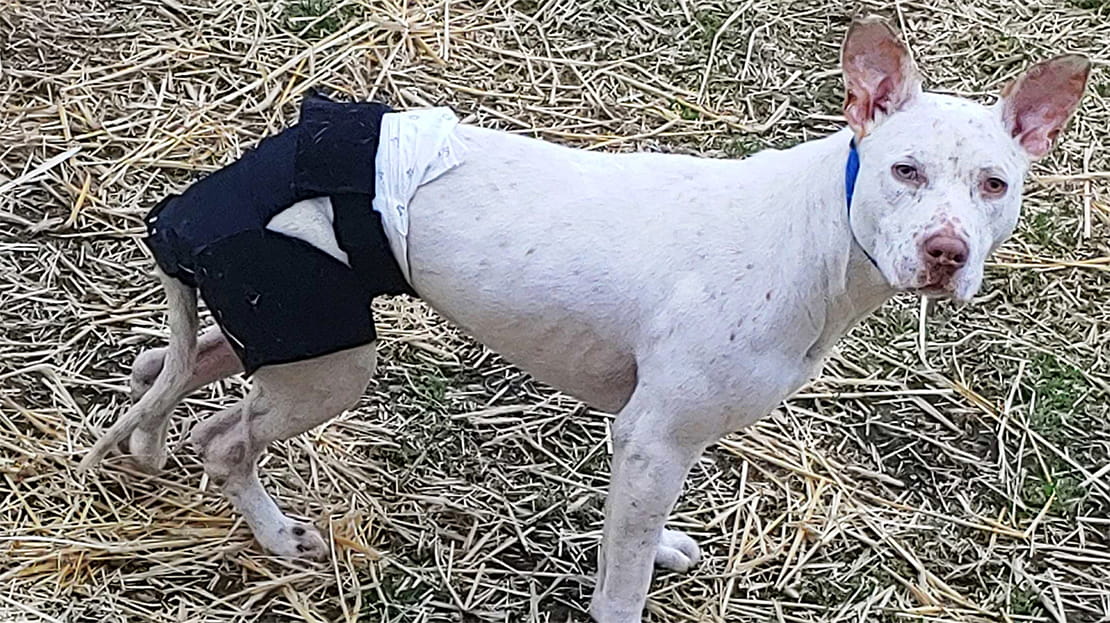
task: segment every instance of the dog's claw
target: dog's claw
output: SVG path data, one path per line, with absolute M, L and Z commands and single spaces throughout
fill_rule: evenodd
M 664 529 L 657 547 L 655 559 L 656 566 L 680 573 L 685 573 L 694 567 L 700 562 L 701 554 L 699 546 L 692 538 L 681 532 Z
M 309 524 L 298 522 L 290 521 L 288 525 L 278 530 L 275 537 L 265 541 L 259 539 L 262 546 L 270 552 L 276 555 L 291 558 L 306 559 L 319 561 L 328 558 L 329 550 L 326 542 L 318 530 Z

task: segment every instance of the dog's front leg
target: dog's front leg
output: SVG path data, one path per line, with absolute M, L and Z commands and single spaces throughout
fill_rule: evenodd
M 663 526 L 679 495 L 686 475 L 705 447 L 714 440 L 701 435 L 689 435 L 676 424 L 681 420 L 667 409 L 666 401 L 656 401 L 640 392 L 621 412 L 614 425 L 613 438 L 614 450 L 610 488 L 606 503 L 606 513 L 597 580 L 590 608 L 591 616 L 600 623 L 639 623 L 655 563 L 682 572 L 698 561 L 698 548 L 692 540 L 680 533 L 663 530 Z

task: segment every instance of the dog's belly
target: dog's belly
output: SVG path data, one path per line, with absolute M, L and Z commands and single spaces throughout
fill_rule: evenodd
M 479 317 L 477 308 L 462 310 L 451 304 L 428 300 L 429 304 L 492 350 L 541 381 L 602 411 L 617 412 L 626 404 L 635 386 L 636 376 L 635 360 L 630 350 L 603 338 L 587 324 L 570 317 L 523 317 L 515 319 Z
M 628 400 L 635 386 L 636 368 L 634 353 L 620 333 L 612 331 L 605 322 L 572 305 L 565 305 L 541 295 L 533 296 L 513 287 L 516 275 L 500 274 L 490 268 L 458 262 L 451 273 L 435 270 L 436 260 L 424 261 L 422 237 L 410 235 L 410 241 L 417 241 L 410 248 L 413 279 L 420 297 L 434 309 L 489 348 L 537 379 L 598 409 L 609 412 L 618 412 Z M 509 291 L 503 296 L 488 296 L 492 290 Z

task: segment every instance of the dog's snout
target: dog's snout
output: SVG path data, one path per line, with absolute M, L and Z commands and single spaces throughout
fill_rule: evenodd
M 951 234 L 942 233 L 933 235 L 924 242 L 923 247 L 924 261 L 932 268 L 944 268 L 953 271 L 963 267 L 968 259 L 968 245 L 964 240 Z

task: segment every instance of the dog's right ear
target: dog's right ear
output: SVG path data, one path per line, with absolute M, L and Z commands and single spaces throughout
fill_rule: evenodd
M 869 134 L 872 128 L 885 117 L 906 106 L 921 93 L 921 80 L 908 49 L 894 30 L 881 18 L 870 17 L 854 21 L 848 31 L 842 48 L 841 62 L 845 83 L 844 114 L 858 141 Z

